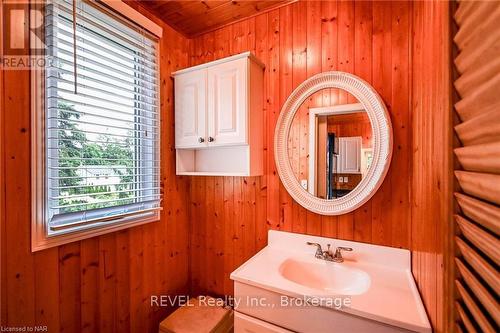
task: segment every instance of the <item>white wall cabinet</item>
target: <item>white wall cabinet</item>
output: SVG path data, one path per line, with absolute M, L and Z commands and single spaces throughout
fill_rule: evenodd
M 241 54 L 189 68 L 173 73 L 175 84 L 175 138 L 177 175 L 204 175 L 255 176 L 263 174 L 263 135 L 264 131 L 263 116 L 263 64 L 248 51 Z
M 339 148 L 337 160 L 337 173 L 343 173 L 341 174 L 352 173 L 361 173 L 361 155 L 362 137 L 339 137 Z

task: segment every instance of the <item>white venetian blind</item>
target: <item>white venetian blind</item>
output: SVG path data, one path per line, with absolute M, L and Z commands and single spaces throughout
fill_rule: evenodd
M 53 59 L 46 68 L 45 85 L 46 129 L 47 215 L 50 232 L 65 231 L 107 223 L 114 223 L 156 214 L 160 206 L 159 165 L 159 138 L 157 38 L 103 6 L 94 2 L 56 0 L 46 5 L 45 30 L 47 55 Z

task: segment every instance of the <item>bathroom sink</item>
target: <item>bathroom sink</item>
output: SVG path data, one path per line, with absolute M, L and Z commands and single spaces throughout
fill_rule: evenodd
M 295 283 L 324 292 L 324 293 L 336 295 L 358 295 L 364 293 L 369 289 L 371 281 L 369 275 L 365 272 L 361 270 L 346 266 L 346 264 L 341 264 L 330 262 L 322 261 L 315 259 L 318 262 L 309 262 L 288 258 L 280 265 L 279 270 L 280 274 L 286 279 Z
M 431 333 L 432 330 L 411 271 L 411 259 L 409 250 L 392 248 L 344 240 L 269 230 L 268 235 L 268 245 L 230 274 L 234 282 L 235 312 L 296 332 L 330 332 L 333 326 L 337 332 L 376 332 L 393 333 L 410 332 Z M 319 249 L 310 245 L 316 243 L 325 249 L 329 243 L 335 248 L 353 248 L 343 254 L 344 262 L 334 262 L 315 257 Z

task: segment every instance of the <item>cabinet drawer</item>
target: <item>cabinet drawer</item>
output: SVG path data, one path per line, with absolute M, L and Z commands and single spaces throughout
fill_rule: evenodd
M 293 333 L 293 332 L 274 325 L 258 319 L 236 312 L 235 311 L 234 324 L 234 332 L 237 333 Z

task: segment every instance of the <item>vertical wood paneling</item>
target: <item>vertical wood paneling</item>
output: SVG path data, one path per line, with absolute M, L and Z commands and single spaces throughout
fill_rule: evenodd
M 372 2 L 369 1 L 355 2 L 354 31 L 354 73 L 371 84 L 372 82 L 372 47 L 373 25 Z M 354 233 L 353 238 L 358 241 L 367 242 L 371 242 L 372 238 L 372 201 L 370 201 L 354 212 Z M 357 123 L 360 128 L 353 128 L 350 130 L 357 131 L 363 138 L 363 145 L 367 134 L 361 126 Z
M 224 237 L 224 265 L 222 270 L 224 274 L 222 277 L 224 286 L 224 295 L 231 295 L 233 292 L 233 282 L 227 278 L 231 273 L 234 266 L 234 256 L 235 254 L 233 244 L 235 225 L 233 224 L 234 212 L 233 196 L 234 186 L 234 181 L 233 177 L 224 177 L 223 193 L 224 211 L 224 226 L 225 230 Z
M 60 331 L 65 332 L 75 332 L 80 330 L 81 326 L 81 287 L 80 283 L 81 279 L 80 268 L 80 242 L 76 242 L 65 245 L 59 247 L 59 278 L 60 282 L 59 291 L 59 297 L 60 307 L 59 311 Z
M 116 272 L 116 304 L 119 304 L 116 313 L 117 316 L 116 323 L 117 332 L 130 332 L 130 301 L 129 292 L 130 276 L 129 255 L 130 237 L 129 232 L 125 230 L 126 231 L 119 231 L 116 235 L 116 245 L 117 261 L 116 265 L 120 268 Z
M 317 1 L 307 2 L 306 14 L 307 24 L 306 36 L 307 44 L 305 48 L 307 60 L 306 69 L 308 78 L 321 72 L 322 56 L 321 58 L 322 40 L 321 34 L 322 26 L 322 21 L 321 2 Z M 321 220 L 321 216 L 306 210 L 306 228 L 305 233 L 313 235 L 321 235 L 322 227 Z M 304 118 L 305 133 L 301 138 L 306 141 L 308 128 L 308 113 Z M 321 97 L 316 100 L 309 102 L 310 106 L 321 105 Z M 307 155 L 309 153 L 307 141 L 303 146 Z M 304 167 L 307 167 L 308 156 L 305 160 Z
M 293 24 L 291 36 L 292 38 L 292 89 L 294 89 L 307 78 L 307 14 L 307 3 L 303 1 L 289 6 L 292 10 L 292 16 L 291 21 Z M 306 162 L 303 157 L 307 154 L 304 153 L 308 146 L 308 142 L 303 138 L 307 138 L 308 122 L 308 115 L 304 112 L 296 112 L 294 123 L 298 124 L 295 127 L 295 133 L 290 134 L 297 140 L 296 144 L 297 159 L 295 164 L 299 172 L 305 169 Z M 292 200 L 292 215 L 293 213 L 292 232 L 305 233 L 307 229 L 307 213 L 306 209 L 296 202 Z M 306 175 L 299 175 L 300 179 L 307 179 Z
M 93 238 L 81 241 L 81 256 L 80 260 L 81 278 L 81 328 L 82 332 L 96 332 L 99 328 L 99 314 L 100 310 L 99 305 L 99 261 L 99 238 Z M 40 252 L 44 253 L 45 251 Z
M 354 19 L 355 11 L 355 2 L 351 0 L 345 1 L 338 1 L 337 7 L 338 11 L 338 70 L 353 73 L 354 71 L 355 38 L 355 23 Z M 338 89 L 338 104 L 345 104 L 354 102 L 346 91 Z
M 243 178 L 238 177 L 233 179 L 233 190 L 232 194 L 233 204 L 234 205 L 232 221 L 233 225 L 233 263 L 233 267 L 236 267 L 240 262 L 244 262 L 245 254 L 243 251 L 243 237 L 242 233 L 244 232 L 245 224 L 246 222 L 243 215 L 242 216 L 243 210 L 243 197 L 242 190 Z
M 378 1 L 372 3 L 373 30 L 372 43 L 372 84 L 384 101 L 390 114 L 392 110 L 391 102 L 392 90 L 392 85 L 385 84 L 391 81 L 392 77 L 391 72 L 392 36 L 391 21 L 392 23 L 392 12 L 391 3 L 387 1 Z M 391 211 L 392 203 L 391 178 L 389 172 L 377 193 L 372 199 L 372 242 L 378 244 L 393 244 L 392 233 L 392 216 Z M 396 223 L 401 223 L 400 218 Z M 392 116 L 390 121 L 394 121 Z M 396 141 L 395 145 L 399 144 Z
M 410 18 L 413 40 L 411 44 L 411 87 L 406 86 L 407 75 L 402 72 L 393 74 L 397 79 L 399 89 L 411 90 L 411 128 L 412 152 L 398 151 L 397 155 L 407 155 L 412 164 L 411 177 L 412 190 L 411 205 L 412 222 L 410 227 L 412 258 L 412 272 L 416 281 L 429 317 L 436 332 L 451 332 L 453 321 L 449 313 L 453 303 L 450 292 L 452 288 L 452 276 L 449 272 L 451 263 L 446 258 L 453 253 L 447 243 L 453 236 L 451 226 L 451 194 L 452 186 L 451 173 L 452 161 L 451 156 L 452 138 L 451 134 L 452 122 L 451 112 L 450 61 L 449 2 L 433 1 L 412 3 L 412 14 Z M 401 19 L 407 4 L 397 2 L 391 7 Z M 406 136 L 401 123 L 396 123 L 395 130 L 402 141 Z M 404 29 L 405 20 L 392 21 L 392 29 Z M 393 40 L 406 40 L 403 32 L 398 32 Z M 400 101 L 393 92 L 394 109 Z M 402 235 L 407 233 L 399 227 L 395 231 Z M 398 204 L 396 209 L 401 210 L 406 206 Z M 393 189 L 397 179 L 393 178 Z M 393 61 L 397 60 L 393 52 Z
M 224 222 L 225 215 L 224 214 L 224 200 L 222 200 L 224 192 L 224 177 L 215 177 L 214 186 L 214 242 L 213 246 L 214 260 L 214 273 L 212 285 L 214 286 L 213 289 L 217 295 L 224 295 L 224 244 L 224 236 L 226 232 Z
M 242 189 L 243 209 L 242 213 L 243 219 L 242 219 L 245 223 L 242 230 L 243 246 L 242 251 L 243 249 L 244 260 L 248 259 L 252 254 L 256 252 L 255 250 L 256 232 L 255 234 L 256 214 L 255 206 L 256 204 L 256 181 L 257 177 L 243 177 Z
M 428 39 L 444 26 L 447 3 L 427 2 L 301 1 L 200 36 L 192 40 L 185 39 L 160 22 L 164 28 L 164 37 L 161 43 L 162 177 L 164 208 L 159 222 L 33 254 L 30 250 L 29 227 L 29 72 L 2 71 L 2 97 L 3 108 L 14 111 L 2 114 L 2 191 L 7 194 L 1 236 L 2 253 L 9 252 L 2 264 L 2 324 L 17 325 L 48 324 L 50 331 L 95 331 L 140 332 L 157 330 L 157 322 L 172 309 L 149 307 L 149 294 L 187 293 L 189 281 L 193 293 L 233 294 L 233 287 L 229 273 L 266 244 L 267 229 L 292 230 L 310 234 L 359 240 L 376 244 L 408 248 L 413 251 L 413 272 L 436 331 L 441 332 L 443 326 L 442 255 L 440 242 L 442 221 L 436 221 L 436 212 L 442 208 L 439 203 L 432 203 L 433 193 L 442 195 L 446 180 L 443 174 L 442 153 L 432 140 L 443 133 L 436 115 L 444 116 L 446 107 L 436 108 L 442 101 L 432 89 L 440 87 L 441 96 L 448 96 L 441 76 L 435 78 L 427 68 L 433 68 L 441 75 L 444 37 Z M 274 128 L 281 106 L 296 85 L 316 73 L 330 70 L 341 70 L 355 73 L 372 84 L 387 104 L 394 127 L 394 154 L 390 170 L 381 188 L 367 204 L 353 213 L 335 217 L 320 216 L 306 211 L 293 201 L 279 181 L 274 162 Z M 220 58 L 251 49 L 265 63 L 264 96 L 265 175 L 261 177 L 175 177 L 173 99 L 173 85 L 169 73 L 174 70 Z M 322 103 L 351 102 L 346 94 L 333 90 L 323 92 Z M 429 171 L 433 165 L 441 166 L 435 173 Z M 41 274 L 47 275 L 45 279 L 35 279 Z
M 98 259 L 101 266 L 98 277 L 98 291 L 100 300 L 99 304 L 95 304 L 99 313 L 99 330 L 102 332 L 110 331 L 112 332 L 116 330 L 115 321 L 116 313 L 116 285 L 115 281 L 116 269 L 116 258 L 115 233 L 110 234 L 99 237 L 99 241 L 98 245 L 99 255 Z M 145 253 L 144 258 L 150 258 L 150 253 Z M 143 270 L 138 272 L 145 272 Z
M 330 71 L 338 69 L 338 1 L 323 1 L 321 4 L 321 11 L 322 15 L 321 20 L 321 72 Z M 339 218 L 336 216 L 321 216 L 321 235 L 331 237 L 338 237 L 338 226 Z M 338 94 L 330 89 L 324 91 L 321 106 L 331 105 L 331 103 L 336 103 L 338 99 Z
M 204 290 L 215 290 L 213 283 L 215 277 L 215 263 L 214 246 L 216 226 L 215 221 L 217 212 L 215 209 L 215 177 L 206 177 L 205 197 L 206 207 L 204 221 L 205 254 L 203 274 L 204 274 Z
M 146 331 L 151 332 L 155 330 L 156 323 L 155 319 L 158 312 L 159 308 L 150 306 L 150 295 L 162 294 L 154 288 L 160 275 L 158 266 L 156 261 L 157 251 L 154 250 L 158 247 L 156 235 L 156 226 L 152 225 L 146 225 L 144 228 L 143 242 L 144 240 L 144 265 L 145 269 L 142 272 L 142 279 L 144 282 L 141 304 L 142 308 L 148 319 L 146 322 Z M 106 261 L 108 257 L 111 259 L 110 269 L 106 271 L 106 278 L 111 281 L 109 290 L 111 290 L 115 295 L 116 286 L 115 281 L 116 267 L 116 248 L 115 244 L 116 236 L 114 233 L 111 237 L 110 243 L 107 246 Z M 109 304 L 113 306 L 113 324 L 108 326 L 112 327 L 112 331 L 116 330 L 116 306 L 114 305 L 116 300 L 114 300 Z M 175 277 L 172 282 L 175 283 Z
M 278 108 L 281 109 L 281 107 L 293 89 L 293 66 L 293 41 L 292 39 L 293 27 L 292 6 L 286 6 L 279 9 L 280 21 L 280 30 L 279 49 L 280 53 L 279 70 L 279 97 Z M 279 197 L 274 199 L 279 200 L 280 208 L 279 229 L 285 231 L 292 231 L 293 217 L 292 199 L 280 181 L 279 186 Z
M 7 288 L 6 308 L 17 309 L 14 313 L 7 311 L 7 325 L 34 325 L 34 304 L 32 300 L 34 293 L 34 262 L 33 257 L 30 253 L 29 196 L 29 169 L 25 167 L 29 164 L 29 114 L 20 112 L 6 112 L 4 116 L 5 128 L 10 128 L 12 132 L 5 136 L 5 191 L 6 195 L 5 200 L 5 227 L 3 235 L 4 239 L 4 248 L 2 252 L 9 248 L 5 262 L 5 273 Z M 29 110 L 28 99 L 18 95 L 18 87 L 27 87 L 29 83 L 28 73 L 11 71 L 4 71 L 4 82 L 15 82 L 20 85 L 8 84 L 4 85 L 4 105 L 5 109 L 15 110 L 19 108 Z
M 352 73 L 354 72 L 355 37 L 354 14 L 354 1 L 338 1 L 337 5 L 338 15 L 338 59 L 337 70 Z M 337 235 L 338 238 L 347 239 L 354 239 L 354 216 L 355 212 L 352 212 L 338 216 Z M 331 100 L 330 103 L 340 104 L 345 104 L 354 102 L 346 91 L 342 90 L 338 90 L 333 93 L 338 93 L 338 99 Z
M 280 182 L 276 167 L 274 160 L 274 130 L 280 111 L 279 87 L 280 55 L 280 14 L 279 10 L 275 10 L 263 15 L 268 16 L 268 45 L 269 55 L 267 60 L 264 80 L 268 82 L 266 92 L 266 104 L 268 111 L 268 117 L 267 128 L 263 129 L 267 132 L 267 144 L 268 154 L 266 170 L 267 184 L 267 207 L 266 205 L 267 218 L 266 223 L 269 228 L 278 229 L 280 226 L 280 216 L 279 193 Z
M 223 278 L 224 293 L 233 291 L 229 274 L 262 246 L 262 232 L 272 229 L 335 237 L 410 249 L 414 246 L 419 249 L 413 261 L 419 286 L 434 324 L 438 326 L 438 302 L 440 298 L 438 261 L 439 245 L 429 248 L 430 254 L 422 252 L 421 246 L 426 246 L 425 235 L 433 222 L 412 221 L 412 201 L 415 194 L 421 202 L 425 193 L 421 185 L 414 195 L 411 191 L 412 185 L 422 181 L 422 174 L 430 165 L 425 163 L 418 172 L 414 171 L 415 127 L 425 124 L 414 125 L 414 108 L 421 112 L 422 103 L 411 99 L 424 97 L 422 88 L 424 77 L 413 78 L 413 72 L 426 68 L 429 64 L 413 58 L 417 42 L 424 43 L 427 48 L 440 46 L 423 39 L 413 40 L 412 33 L 419 34 L 418 38 L 423 38 L 421 27 L 413 27 L 415 19 L 424 27 L 424 16 L 418 18 L 423 3 L 376 1 L 301 1 L 215 31 L 216 38 L 213 45 L 207 45 L 203 35 L 193 40 L 191 65 L 201 63 L 203 55 L 215 51 L 215 59 L 247 50 L 254 51 L 265 64 L 265 125 L 262 130 L 266 140 L 265 176 L 253 178 L 225 177 L 223 198 L 224 204 L 224 276 L 217 274 L 217 279 Z M 369 202 L 352 213 L 334 217 L 320 216 L 305 210 L 293 201 L 280 182 L 274 164 L 274 127 L 282 105 L 293 89 L 305 79 L 320 71 L 339 70 L 354 73 L 372 84 L 386 103 L 394 126 L 394 154 L 389 172 L 382 186 Z M 204 198 L 208 187 L 196 185 L 199 177 L 191 177 L 191 216 L 198 216 L 197 198 Z M 355 102 L 348 94 L 331 89 L 322 93 L 322 105 Z M 201 227 L 204 222 L 192 218 L 191 229 L 201 237 L 209 237 L 216 225 Z M 193 267 L 191 279 L 194 288 L 207 272 Z M 298 140 L 293 142 L 293 154 L 299 156 L 306 148 Z M 302 120 L 297 118 L 299 125 L 293 129 L 299 136 L 306 135 Z M 265 217 L 259 218 L 249 204 L 255 197 L 256 212 L 265 212 Z M 438 205 L 424 208 L 431 215 L 439 211 Z M 250 244 L 247 235 L 252 235 L 260 245 Z M 416 131 L 422 135 L 438 135 L 437 130 L 430 133 Z M 224 52 L 227 44 L 226 39 L 230 39 L 230 53 Z M 434 150 L 433 155 L 442 159 L 442 151 Z M 258 196 L 259 188 L 259 180 L 264 196 Z M 432 177 L 434 185 L 441 180 Z M 235 219 L 227 221 L 228 213 Z M 193 252 L 193 261 L 199 252 Z M 243 30 L 250 35 L 245 39 Z M 428 26 L 430 32 L 436 26 Z M 204 234 L 198 234 L 203 230 L 209 230 Z M 414 214 L 415 219 L 424 217 Z M 427 103 L 427 109 L 434 107 Z
M 391 174 L 391 182 L 392 204 L 391 208 L 392 232 L 392 244 L 397 247 L 409 248 L 410 243 L 409 224 L 400 222 L 401 217 L 409 217 L 410 207 L 410 196 L 408 190 L 410 186 L 411 144 L 410 107 L 410 97 L 409 82 L 410 28 L 409 24 L 410 14 L 410 3 L 406 1 L 396 1 L 391 3 L 392 7 L 392 46 L 391 50 L 392 56 L 392 82 L 391 111 L 394 141 L 392 165 L 393 170 L 399 170 Z
M 267 244 L 267 237 L 268 225 L 266 220 L 267 216 L 267 187 L 269 176 L 269 174 L 266 174 L 262 177 L 256 177 L 257 185 L 256 212 L 257 216 L 256 227 L 256 249 L 259 250 Z M 263 59 L 267 64 L 270 50 L 268 44 L 269 37 L 268 22 L 268 15 L 261 15 L 255 18 L 255 39 L 256 43 L 255 48 L 255 54 L 259 59 Z M 270 154 L 269 141 L 271 140 L 268 136 L 268 121 L 270 111 L 268 102 L 269 68 L 266 66 L 265 71 L 263 91 L 263 111 L 264 113 L 262 126 L 264 139 L 263 143 L 264 151 L 264 166 L 267 166 L 269 160 L 273 160 Z
M 3 104 L 4 110 L 11 110 L 11 112 L 2 112 L 4 123 L 3 131 L 10 131 L 3 134 L 4 154 L 4 170 L 5 176 L 2 190 L 5 194 L 5 204 L 4 223 L 2 235 L 2 253 L 6 253 L 5 258 L 2 262 L 4 271 L 2 284 L 6 284 L 6 314 L 6 319 L 2 320 L 6 325 L 18 326 L 35 325 L 35 303 L 33 299 L 35 282 L 34 277 L 35 268 L 34 259 L 30 252 L 30 200 L 30 172 L 29 168 L 30 154 L 30 129 L 29 98 L 26 98 L 29 85 L 29 72 L 22 70 L 4 70 L 3 75 Z M 24 10 L 27 14 L 28 4 L 23 4 L 15 9 Z M 25 36 L 25 43 L 24 52 L 28 49 L 28 40 Z M 15 112 L 18 110 L 27 110 L 24 112 Z M 24 94 L 18 93 L 24 89 Z M 29 18 L 26 13 L 25 19 Z
M 30 96 L 29 71 L 4 70 L 0 78 L 2 110 L 1 114 L 2 162 L 1 193 L 5 193 L 5 219 L 1 219 L 2 287 L 1 324 L 7 326 L 24 326 L 47 325 L 49 332 L 157 332 L 159 320 L 165 317 L 173 308 L 158 308 L 150 306 L 150 294 L 184 294 L 188 292 L 188 178 L 175 177 L 173 99 L 173 87 L 170 72 L 188 66 L 188 41 L 165 24 L 153 18 L 164 30 L 164 37 L 160 43 L 162 148 L 161 179 L 164 193 L 163 208 L 160 221 L 110 234 L 32 253 L 30 245 Z
M 190 217 L 192 222 L 190 236 L 190 255 L 191 291 L 196 294 L 200 292 L 200 290 L 203 286 L 202 280 L 204 275 L 203 273 L 206 251 L 204 251 L 203 235 L 205 232 L 203 227 L 205 218 L 204 215 L 204 203 L 205 177 L 196 177 L 191 180 L 191 194 L 190 198 L 191 202 L 191 212 Z
M 53 248 L 42 252 L 35 254 L 35 276 L 42 277 L 44 278 L 35 279 L 35 322 L 41 325 L 45 325 L 58 332 L 60 328 L 59 323 L 59 292 L 59 271 L 58 248 Z M 82 299 L 89 294 L 89 289 L 85 290 L 82 290 Z M 94 285 L 91 289 L 95 289 L 96 285 Z M 82 303 L 82 309 L 84 308 L 83 301 Z M 82 312 L 82 322 L 83 320 L 83 310 Z
M 409 248 L 410 213 L 409 204 L 410 197 L 411 147 L 410 96 L 409 82 L 410 72 L 410 23 L 411 7 L 409 3 L 334 1 L 301 1 L 195 38 L 191 44 L 190 66 L 212 59 L 217 59 L 247 50 L 254 51 L 266 65 L 265 78 L 265 104 L 266 126 L 262 132 L 266 137 L 267 162 L 265 176 L 253 178 L 234 178 L 224 181 L 224 224 L 229 234 L 225 236 L 224 256 L 234 256 L 224 260 L 224 285 L 229 286 L 228 274 L 257 250 L 255 243 L 263 231 L 269 228 L 358 240 L 378 244 Z M 275 169 L 273 152 L 274 128 L 281 106 L 294 88 L 308 77 L 326 70 L 341 70 L 355 73 L 374 85 L 388 106 L 396 128 L 394 163 L 380 191 L 364 206 L 352 213 L 336 217 L 320 216 L 309 212 L 293 201 L 280 182 Z M 194 288 L 201 286 L 206 274 L 204 263 L 195 264 L 199 256 L 206 256 L 203 245 L 217 227 L 212 217 L 217 210 L 207 207 L 208 211 L 200 213 L 201 200 L 210 195 L 212 187 L 199 183 L 212 181 L 210 177 L 191 177 L 192 250 L 192 281 Z M 323 91 L 323 104 L 355 101 L 346 93 L 333 90 Z M 307 120 L 301 118 L 296 130 L 299 136 L 307 136 L 303 123 Z M 298 140 L 294 145 L 300 152 L 308 148 Z M 264 189 L 265 196 L 259 195 L 259 180 Z M 232 212 L 235 220 L 227 221 L 227 214 Z M 228 242 L 232 243 L 232 253 L 227 253 Z M 263 210 L 266 218 L 259 218 L 257 214 Z M 200 214 L 207 217 L 205 221 L 199 221 Z M 391 182 L 402 177 L 407 181 Z M 392 104 L 398 105 L 393 112 Z
M 130 244 L 133 244 L 129 253 L 130 277 L 129 293 L 130 295 L 130 317 L 131 331 L 136 332 L 146 331 L 146 323 L 144 320 L 145 314 L 142 307 L 142 299 L 143 289 L 142 272 L 146 269 L 144 266 L 143 229 L 141 228 L 130 235 Z M 104 275 L 104 272 L 100 273 Z

